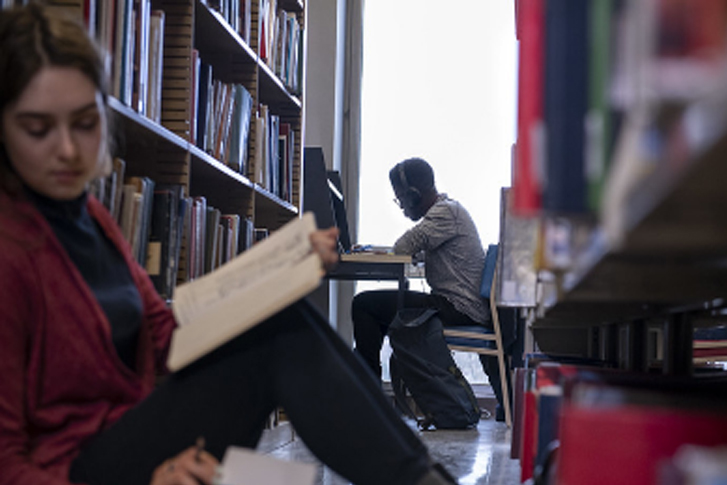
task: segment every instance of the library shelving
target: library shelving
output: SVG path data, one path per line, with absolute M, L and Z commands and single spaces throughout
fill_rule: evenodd
M 521 61 L 520 119 L 513 188 L 516 195 L 513 210 L 521 216 L 539 218 L 542 236 L 537 247 L 541 288 L 536 325 L 546 326 L 567 320 L 602 323 L 697 305 L 711 307 L 724 297 L 727 274 L 721 263 L 727 255 L 727 230 L 721 208 L 725 202 L 724 180 L 727 170 L 722 158 L 727 152 L 725 72 L 725 2 L 713 1 L 695 6 L 679 1 L 650 0 L 646 2 L 590 0 L 573 7 L 560 0 L 524 0 L 517 2 Z M 550 61 L 581 55 L 566 41 L 581 37 L 592 56 L 581 56 L 581 64 L 548 73 Z M 590 178 L 600 177 L 604 189 L 592 207 L 587 200 Z M 578 127 L 582 142 L 575 145 L 573 133 L 549 129 L 549 116 L 564 125 Z M 587 166 L 594 151 L 610 154 L 596 176 Z M 573 171 L 582 174 L 578 191 L 563 190 L 563 182 Z M 554 160 L 542 146 L 559 145 L 570 161 Z M 601 107 L 592 102 L 595 82 L 588 76 L 600 72 Z M 560 206 L 549 203 L 548 191 L 562 191 L 550 199 L 576 198 Z M 563 99 L 561 82 L 572 84 L 571 99 Z M 587 63 L 598 57 L 605 64 L 599 72 Z M 557 110 L 560 117 L 577 116 L 569 125 L 548 111 Z M 698 19 L 716 18 L 702 28 L 696 27 Z M 531 92 L 533 78 L 540 81 L 537 96 Z M 538 169 L 548 173 L 547 184 L 538 178 Z M 546 142 L 533 148 L 537 132 Z M 605 48 L 598 43 L 607 43 L 607 57 L 595 55 Z M 552 97 L 571 108 L 554 107 Z M 604 124 L 613 135 L 604 140 Z M 597 31 L 606 31 L 606 39 L 596 37 Z M 558 16 L 555 26 L 547 22 Z
M 171 285 L 202 275 L 251 245 L 254 241 L 300 216 L 302 205 L 302 162 L 304 138 L 304 80 L 306 11 L 304 0 L 53 0 L 48 3 L 82 20 L 103 51 L 110 80 L 113 142 L 112 150 L 118 168 L 109 180 L 99 181 L 94 188 L 97 195 L 120 210 L 134 210 L 133 220 L 144 225 L 137 231 L 130 230 L 129 238 L 159 237 L 158 220 L 175 213 L 176 225 L 167 221 L 177 233 L 177 278 Z M 169 206 L 154 213 L 156 192 L 173 190 L 181 205 L 170 211 Z M 158 265 L 158 258 L 152 257 L 153 241 L 147 253 L 138 255 L 140 263 Z M 174 239 L 167 230 L 162 238 L 175 249 Z M 23 4 L 23 0 L 7 0 L 2 7 Z M 194 271 L 193 259 L 208 259 Z M 136 193 L 123 188 L 130 183 L 138 184 Z M 171 291 L 162 291 L 164 297 L 171 298 Z
M 727 172 L 727 1 L 692 2 L 685 0 L 516 0 L 517 32 L 520 48 L 520 87 L 518 109 L 518 138 L 514 156 L 512 212 L 518 217 L 537 220 L 540 232 L 534 250 L 538 274 L 538 298 L 529 323 L 536 343 L 546 359 L 576 366 L 552 388 L 545 385 L 539 395 L 546 401 L 555 394 L 563 407 L 547 416 L 554 437 L 560 432 L 559 483 L 574 483 L 574 460 L 588 461 L 574 455 L 575 429 L 579 445 L 588 443 L 602 462 L 587 483 L 611 483 L 605 470 L 624 458 L 623 437 L 616 428 L 660 429 L 665 422 L 689 429 L 670 441 L 658 437 L 671 426 L 649 437 L 628 433 L 641 444 L 641 477 L 630 483 L 687 483 L 660 481 L 659 461 L 672 459 L 679 445 L 688 443 L 710 446 L 726 443 L 698 429 L 725 429 L 725 358 L 694 360 L 695 332 L 706 329 L 727 329 L 727 221 L 725 217 Z M 539 457 L 532 453 L 522 479 L 532 476 L 534 463 L 545 458 L 542 442 Z M 600 374 L 597 393 L 582 383 Z M 595 448 L 611 439 L 607 456 Z M 597 431 L 599 417 L 611 423 Z M 662 412 L 668 421 L 651 421 Z

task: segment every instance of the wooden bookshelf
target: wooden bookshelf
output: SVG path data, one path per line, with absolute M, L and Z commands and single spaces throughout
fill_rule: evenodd
M 114 156 L 125 161 L 125 176 L 149 177 L 156 185 L 181 185 L 189 198 L 203 197 L 207 205 L 223 214 L 232 214 L 248 220 L 254 227 L 274 231 L 291 220 L 300 217 L 302 200 L 301 178 L 302 150 L 304 139 L 303 83 L 306 10 L 302 0 L 251 0 L 251 10 L 243 14 L 245 0 L 239 0 L 239 12 L 211 6 L 238 7 L 231 2 L 215 2 L 196 0 L 144 0 L 148 5 L 148 12 L 163 11 L 163 68 L 161 75 L 161 116 L 158 123 L 124 99 L 114 95 L 109 100 L 115 131 Z M 195 125 L 205 104 L 200 97 L 197 62 L 210 66 L 213 81 L 243 87 L 251 97 L 246 146 L 242 158 L 242 170 L 227 164 L 227 152 L 215 157 L 213 149 L 203 149 Z M 279 48 L 276 31 L 269 31 L 277 15 L 300 26 L 298 41 L 303 47 L 291 49 L 301 67 L 295 67 L 297 90 L 293 90 L 261 57 L 259 35 L 263 30 L 260 25 L 267 17 L 268 33 L 274 37 L 267 45 Z M 105 14 L 111 15 L 117 33 L 121 31 L 121 6 L 128 2 L 136 22 L 142 0 L 118 0 L 112 12 L 107 2 L 92 0 L 97 14 L 92 30 L 100 43 L 110 53 L 115 52 L 116 37 L 102 40 L 99 27 Z M 277 136 L 271 121 L 274 116 L 277 124 L 290 125 L 292 142 L 287 147 L 290 154 L 289 183 L 283 191 L 283 182 L 270 185 L 284 176 L 271 174 L 280 169 L 275 157 L 279 150 Z M 86 0 L 53 0 L 52 4 L 83 19 Z M 118 84 L 119 73 L 113 59 L 109 59 L 109 76 Z M 260 134 L 256 117 L 263 112 L 262 105 L 269 116 Z M 182 253 L 178 283 L 184 280 L 187 263 Z M 129 53 L 135 63 L 144 55 L 153 56 L 150 42 L 145 54 Z M 256 153 L 269 156 L 262 169 Z M 237 129 L 231 120 L 225 129 L 232 133 Z M 263 180 L 268 186 L 255 178 L 261 172 L 267 175 Z M 249 33 L 245 29 L 245 14 L 249 19 Z M 137 75 L 133 72 L 128 72 L 127 82 Z M 226 138 L 223 146 L 226 151 L 231 139 Z M 182 247 L 183 254 L 188 244 L 187 240 Z M 261 139 L 265 150 L 258 146 Z M 231 97 L 226 103 L 233 106 Z

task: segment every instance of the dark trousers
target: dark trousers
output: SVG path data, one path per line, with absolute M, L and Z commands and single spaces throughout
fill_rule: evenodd
M 87 443 L 71 469 L 71 481 L 100 485 L 147 485 L 156 466 L 193 444 L 198 436 L 205 436 L 208 451 L 220 459 L 228 445 L 236 445 L 254 448 L 260 439 L 266 421 L 276 406 L 282 406 L 296 431 L 311 451 L 333 470 L 356 484 L 412 484 L 425 474 L 429 465 L 426 448 L 412 431 L 396 414 L 367 370 L 333 330 L 325 318 L 303 300 L 283 311 L 186 368 L 170 376 L 144 401 L 124 415 L 119 421 Z
M 355 296 L 352 303 L 352 319 L 354 328 L 355 350 L 369 367 L 377 379 L 381 379 L 381 371 L 380 354 L 384 339 L 388 332 L 389 327 L 397 312 L 398 290 L 374 290 L 360 293 Z M 469 317 L 456 310 L 446 298 L 440 296 L 422 292 L 405 291 L 403 304 L 404 308 L 434 308 L 438 310 L 440 318 L 445 326 L 476 325 Z
M 385 337 L 397 311 L 397 290 L 375 290 L 360 293 L 355 296 L 352 305 L 352 318 L 354 326 L 355 349 L 377 378 L 381 379 L 380 351 Z M 478 325 L 467 316 L 459 312 L 443 297 L 421 292 L 406 291 L 404 301 L 404 308 L 437 308 L 444 326 Z M 520 344 L 520 355 L 522 352 L 522 331 L 518 327 L 517 309 L 498 309 L 503 337 L 503 346 L 507 357 L 518 354 L 513 348 Z M 501 379 L 497 357 L 480 355 L 481 365 L 492 387 L 498 403 L 501 407 L 503 402 Z M 509 385 L 509 397 L 512 404 L 512 389 Z M 509 380 L 510 364 L 506 369 Z

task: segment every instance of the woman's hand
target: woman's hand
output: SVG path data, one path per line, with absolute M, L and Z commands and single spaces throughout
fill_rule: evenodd
M 204 451 L 198 451 L 198 447 L 190 447 L 176 456 L 167 460 L 155 469 L 150 485 L 198 485 L 202 483 L 206 485 L 212 485 L 216 470 L 219 463 L 212 455 Z
M 339 260 L 339 255 L 337 250 L 339 230 L 335 227 L 323 230 L 317 230 L 310 234 L 310 240 L 314 251 L 318 253 L 326 271 L 329 271 L 335 267 Z

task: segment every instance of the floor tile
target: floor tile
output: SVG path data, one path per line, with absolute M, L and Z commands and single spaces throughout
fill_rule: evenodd
M 458 480 L 461 485 L 519 485 L 519 461 L 510 459 L 510 443 L 511 431 L 505 424 L 491 419 L 482 419 L 477 428 L 469 430 L 440 430 L 423 432 L 417 431 L 421 438 L 428 447 L 433 458 L 443 464 Z M 273 456 L 283 459 L 317 463 L 300 439 L 295 440 L 270 452 Z M 350 483 L 340 477 L 324 466 L 319 465 L 319 477 L 316 485 L 349 485 Z M 412 420 L 409 425 L 415 426 Z

